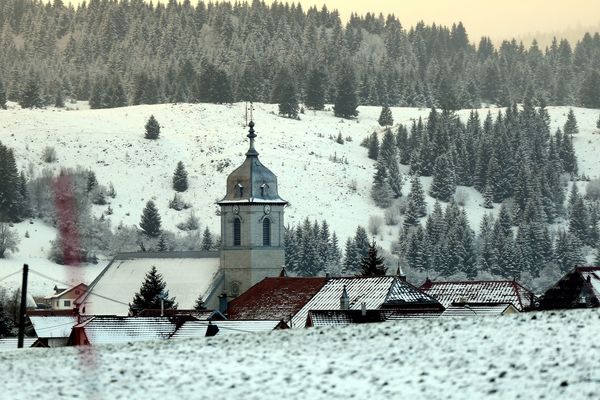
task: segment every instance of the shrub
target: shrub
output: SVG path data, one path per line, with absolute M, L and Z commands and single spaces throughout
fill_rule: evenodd
M 55 150 L 54 147 L 48 146 L 46 146 L 43 151 L 42 160 L 47 163 L 52 163 L 57 161 L 57 155 Z

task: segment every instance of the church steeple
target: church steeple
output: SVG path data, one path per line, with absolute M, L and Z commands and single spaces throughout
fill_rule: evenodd
M 249 132 L 247 136 L 250 140 L 250 146 L 248 151 L 245 156 L 252 157 L 257 157 L 259 153 L 256 150 L 254 146 L 254 140 L 257 136 L 253 128 L 254 128 L 255 125 L 253 121 L 250 121 L 248 126 L 250 127 Z

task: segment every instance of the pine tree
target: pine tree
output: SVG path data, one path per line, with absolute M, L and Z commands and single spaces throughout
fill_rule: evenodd
M 323 110 L 325 101 L 325 88 L 324 90 L 325 76 L 323 71 L 317 68 L 312 68 L 309 73 L 307 81 L 305 87 L 305 96 L 304 103 L 308 109 L 319 110 Z
M 3 299 L 0 299 L 0 338 L 7 337 L 5 336 L 10 336 L 14 327 L 14 323 L 9 317 L 8 313 L 4 309 Z
M 145 138 L 148 139 L 154 140 L 159 138 L 160 132 L 160 126 L 159 124 L 153 115 L 151 115 L 145 126 Z
M 5 109 L 7 108 L 6 101 L 7 103 L 6 93 L 3 86 L 2 79 L 0 79 L 0 109 Z
M 443 154 L 436 159 L 433 176 L 432 187 L 431 185 L 430 195 L 435 198 L 441 201 L 449 201 L 456 189 L 455 182 L 454 171 L 452 166 L 448 159 L 447 155 Z
M 382 208 L 386 208 L 390 206 L 392 199 L 393 195 L 389 185 L 387 172 L 385 167 L 382 161 L 378 161 L 376 167 L 376 172 L 374 176 L 373 183 L 371 191 L 371 196 L 377 206 Z
M 173 189 L 179 192 L 185 192 L 188 188 L 187 172 L 182 161 L 179 161 L 178 163 L 172 179 L 172 185 Z
M 296 90 L 291 77 L 286 67 L 283 67 L 279 72 L 275 78 L 273 92 L 271 97 L 271 101 L 279 104 L 279 114 L 292 118 L 297 118 L 299 106 L 296 94 Z
M 32 75 L 25 84 L 19 98 L 19 103 L 22 108 L 41 108 L 43 104 L 38 76 Z
M 568 115 L 567 116 L 567 120 L 565 123 L 563 130 L 565 135 L 571 135 L 579 133 L 579 130 L 577 122 L 574 113 L 573 109 L 569 109 Z
M 156 238 L 160 235 L 161 231 L 161 218 L 155 204 L 152 200 L 149 200 L 144 208 L 140 223 L 140 227 L 145 235 Z
M 98 184 L 95 173 L 91 170 L 88 173 L 87 177 L 86 188 L 86 192 L 89 193 L 93 191 L 98 185 Z
M 491 185 L 487 185 L 484 194 L 483 199 L 484 197 L 484 205 L 483 203 L 484 208 L 491 209 L 493 208 L 493 192 L 492 187 Z
M 361 258 L 359 257 L 356 245 L 352 238 L 348 238 L 345 245 L 345 255 L 343 265 L 343 271 L 345 275 L 353 273 L 356 271 L 360 263 Z
M 393 125 L 393 118 L 392 113 L 390 109 L 386 104 L 382 109 L 378 120 L 379 125 L 383 127 Z
M 368 156 L 370 159 L 377 160 L 379 156 L 379 142 L 377 132 L 373 132 L 373 134 L 369 137 L 368 142 Z
M 177 309 L 177 304 L 175 301 L 175 297 L 169 298 L 169 292 L 166 288 L 166 283 L 163 279 L 161 274 L 158 273 L 156 267 L 152 266 L 150 270 L 146 275 L 139 292 L 135 293 L 132 303 L 129 306 L 130 315 L 135 315 L 145 309 L 161 309 L 161 299 L 162 301 L 162 307 L 166 310 L 173 309 Z
M 160 252 L 166 252 L 168 249 L 168 247 L 165 236 L 162 233 L 159 237 L 159 240 L 157 244 L 157 251 Z
M 358 226 L 355 233 L 354 242 L 356 249 L 359 262 L 363 258 L 368 254 L 369 243 L 368 236 L 366 230 L 363 226 Z
M 350 118 L 358 115 L 357 106 L 358 108 L 358 100 L 356 92 L 357 87 L 356 83 L 356 79 L 352 65 L 348 63 L 339 69 L 337 83 L 337 92 L 334 104 L 334 113 L 336 117 Z
M 211 250 L 214 246 L 214 243 L 212 235 L 208 227 L 206 227 L 203 233 L 201 248 L 203 251 L 207 251 Z
M 583 82 L 582 81 L 581 89 L 579 94 L 581 103 L 584 107 L 591 108 L 600 108 L 600 98 L 597 93 L 600 93 L 600 73 L 596 69 L 592 69 L 587 75 Z
M 411 189 L 408 197 L 413 200 L 415 207 L 416 217 L 422 217 L 426 215 L 426 209 L 425 194 L 421 184 L 420 177 L 417 175 L 413 175 L 411 179 Z
M 378 255 L 378 251 L 376 246 L 376 242 L 373 240 L 369 245 L 368 252 L 367 256 L 362 258 L 361 263 L 361 275 L 366 277 L 371 276 L 385 276 L 387 269 L 384 264 L 384 258 Z
M 207 308 L 203 299 L 202 295 L 200 294 L 197 299 L 194 306 L 194 310 L 197 311 L 202 311 L 207 309 Z

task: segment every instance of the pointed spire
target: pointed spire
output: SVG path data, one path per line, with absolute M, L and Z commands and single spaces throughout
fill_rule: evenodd
M 255 125 L 253 121 L 250 121 L 248 125 L 250 129 L 249 128 L 249 132 L 247 136 L 250 140 L 250 146 L 248 151 L 245 156 L 258 156 L 259 153 L 258 153 L 254 147 L 254 140 L 257 136 L 254 130 Z
M 346 289 L 346 285 L 344 285 L 342 294 L 340 298 L 340 309 L 343 310 L 347 310 L 350 308 L 349 305 L 349 297 Z
M 283 266 L 279 275 L 279 277 L 287 277 L 287 273 L 285 267 L 286 266 Z

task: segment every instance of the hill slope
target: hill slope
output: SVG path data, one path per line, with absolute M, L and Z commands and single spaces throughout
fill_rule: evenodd
M 190 189 L 182 195 L 184 200 L 191 203 L 202 224 L 219 233 L 219 218 L 216 214 L 215 202 L 225 194 L 225 178 L 244 158 L 247 146 L 244 105 L 184 104 L 151 105 L 89 111 L 82 103 L 79 110 L 22 110 L 15 107 L 0 111 L 0 141 L 15 150 L 18 166 L 37 175 L 45 168 L 56 171 L 60 168 L 80 166 L 93 169 L 101 184 L 113 183 L 117 193 L 111 204 L 114 214 L 110 216 L 113 226 L 138 224 L 143 207 L 150 198 L 156 200 L 165 228 L 176 231 L 175 225 L 187 218 L 188 212 L 168 209 L 168 203 L 175 193 L 171 188 L 172 175 L 178 161 L 183 161 L 189 174 Z M 360 142 L 376 129 L 380 107 L 360 107 L 357 120 L 345 120 L 334 117 L 331 111 L 307 111 L 297 121 L 276 116 L 277 105 L 255 104 L 254 118 L 258 135 L 256 143 L 262 162 L 278 176 L 281 196 L 291 202 L 286 211 L 286 224 L 296 225 L 307 217 L 327 221 L 343 242 L 346 237 L 353 235 L 357 225 L 367 225 L 370 215 L 384 215 L 369 198 L 374 166 Z M 106 263 L 75 269 L 59 266 L 46 260 L 50 240 L 54 240 L 55 230 L 37 221 L 17 224 L 22 240 L 21 251 L 0 262 L 0 279 L 16 270 L 26 261 L 41 272 L 62 281 L 91 280 Z M 595 135 L 598 110 L 574 109 L 581 133 L 574 138 L 581 173 L 594 177 L 600 170 L 600 135 Z M 472 226 L 476 230 L 484 211 L 481 195 L 471 188 L 460 188 L 465 194 L 465 204 Z M 411 120 L 429 115 L 428 109 L 392 108 L 395 123 L 410 124 Z M 161 138 L 156 141 L 143 139 L 144 123 L 153 114 L 161 125 Z M 568 107 L 549 107 L 552 131 L 565 123 Z M 397 238 L 398 227 L 385 227 L 376 240 L 386 248 Z M 34 294 L 47 294 L 54 283 L 32 277 Z M 59 162 L 49 164 L 42 162 L 42 153 L 45 146 L 55 147 Z M 8 287 L 18 287 L 21 278 L 16 275 L 1 282 Z M 353 139 L 341 145 L 330 139 L 339 134 Z M 94 206 L 94 214 L 99 216 L 107 207 Z M 330 158 L 334 156 L 348 163 L 335 162 Z M 430 178 L 424 178 L 424 187 L 428 189 Z M 458 113 L 466 118 L 469 109 Z M 482 119 L 489 110 L 481 109 Z M 409 185 L 405 183 L 404 192 L 408 193 Z M 23 238 L 26 230 L 31 238 Z M 434 203 L 428 198 L 429 208 Z M 351 189 L 355 181 L 357 190 Z

